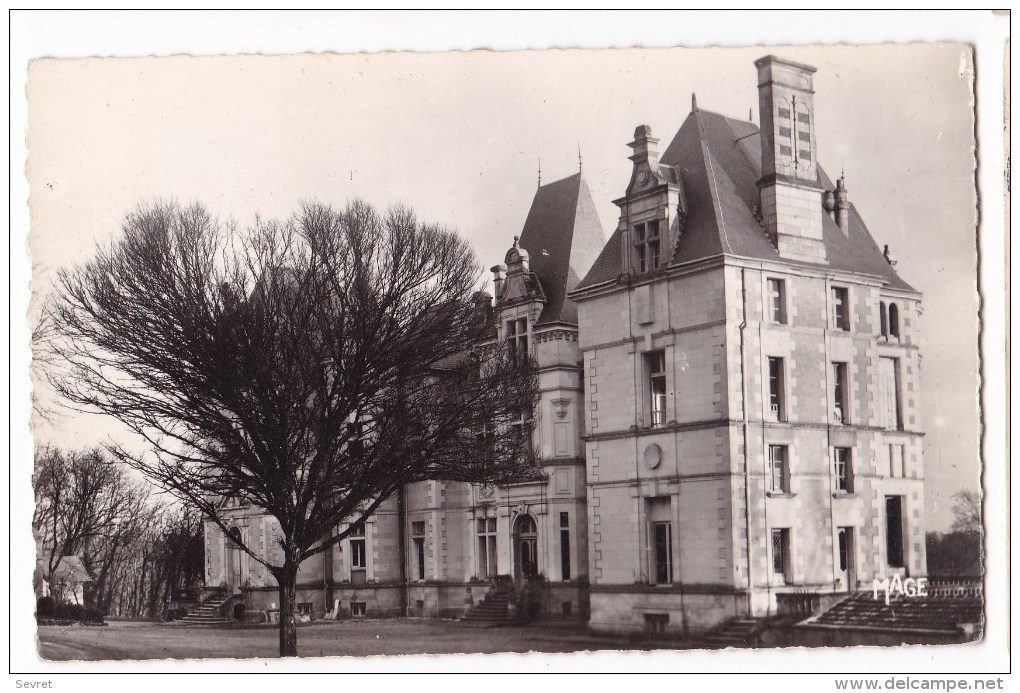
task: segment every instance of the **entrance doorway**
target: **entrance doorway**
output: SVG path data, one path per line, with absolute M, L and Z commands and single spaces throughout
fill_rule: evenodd
M 516 582 L 520 582 L 528 578 L 535 577 L 538 573 L 537 526 L 534 518 L 528 514 L 522 514 L 517 518 L 513 535 L 514 547 L 514 577 Z
M 854 527 L 840 527 L 837 532 L 838 548 L 838 557 L 837 574 L 843 590 L 850 592 L 855 590 L 857 581 L 855 566 L 855 550 Z

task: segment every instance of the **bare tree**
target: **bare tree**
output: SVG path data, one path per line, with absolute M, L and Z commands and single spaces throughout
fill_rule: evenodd
M 124 471 L 99 449 L 65 452 L 52 447 L 43 447 L 36 454 L 33 482 L 35 497 L 33 529 L 41 537 L 43 578 L 57 601 L 64 599 L 65 584 L 60 567 L 65 558 L 82 552 L 89 544 L 132 524 L 139 508 L 145 504 L 147 494 L 137 483 L 133 484 L 126 477 Z
M 277 563 L 241 544 L 242 550 L 267 567 L 280 585 L 280 655 L 296 655 L 295 578 L 300 562 L 341 541 L 350 530 L 336 531 L 343 523 L 357 524 L 403 484 L 430 479 L 504 483 L 534 472 L 534 460 L 525 451 L 538 382 L 532 366 L 495 341 L 489 306 L 471 299 L 480 273 L 473 254 L 462 240 L 437 226 L 419 223 L 411 212 L 397 207 L 382 215 L 359 201 L 340 210 L 309 203 L 290 222 L 257 221 L 243 232 L 218 223 L 200 206 L 154 205 L 128 215 L 120 240 L 85 265 L 60 275 L 54 318 L 65 375 L 56 383 L 62 395 L 79 407 L 115 416 L 150 444 L 144 456 L 113 446 L 113 454 L 195 507 L 227 531 L 217 512 L 217 498 L 236 497 L 263 509 L 279 522 L 282 560 Z
M 954 503 L 953 510 L 954 518 L 951 531 L 958 532 L 966 532 L 981 533 L 983 529 L 982 521 L 981 498 L 977 492 L 966 490 L 962 490 L 954 494 L 953 499 Z

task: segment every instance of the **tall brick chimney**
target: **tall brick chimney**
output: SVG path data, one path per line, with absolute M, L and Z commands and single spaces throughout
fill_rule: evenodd
M 815 68 L 769 55 L 754 62 L 758 73 L 759 107 L 761 122 L 762 176 L 758 183 L 761 195 L 763 219 L 769 236 L 781 256 L 791 259 L 819 263 L 827 262 L 822 237 L 822 190 L 818 181 L 813 100 L 814 95 L 812 78 Z

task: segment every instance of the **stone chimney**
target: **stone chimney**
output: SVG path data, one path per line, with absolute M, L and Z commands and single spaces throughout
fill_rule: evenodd
M 793 260 L 827 264 L 822 232 L 824 195 L 818 181 L 813 100 L 813 67 L 785 60 L 769 55 L 756 61 L 758 80 L 762 174 L 759 184 L 763 222 L 768 235 L 782 257 Z
M 836 222 L 845 236 L 849 235 L 849 207 L 847 191 L 845 185 L 845 176 L 841 176 L 837 181 L 834 193 L 834 217 Z
M 495 301 L 497 305 L 499 304 L 507 271 L 507 265 L 500 263 L 490 268 L 490 270 L 493 274 L 493 278 Z

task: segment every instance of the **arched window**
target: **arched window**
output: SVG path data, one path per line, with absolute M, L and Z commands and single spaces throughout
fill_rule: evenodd
M 898 308 L 895 303 L 890 303 L 889 308 L 889 334 L 895 337 L 899 337 L 899 331 Z
M 888 335 L 887 320 L 887 308 L 885 302 L 880 302 L 880 334 L 884 337 Z
M 537 527 L 534 518 L 529 514 L 523 514 L 518 518 L 517 527 L 518 533 L 522 535 L 533 534 L 537 533 Z

